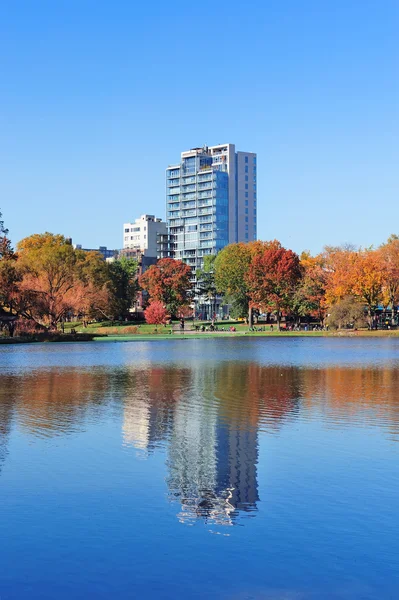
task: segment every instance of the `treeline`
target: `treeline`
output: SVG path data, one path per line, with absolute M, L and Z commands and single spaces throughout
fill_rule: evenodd
M 295 323 L 306 317 L 334 327 L 373 325 L 377 308 L 390 313 L 391 325 L 396 323 L 399 300 L 399 236 L 393 235 L 379 248 L 327 247 L 316 257 L 305 251 L 300 256 L 277 241 L 230 244 L 216 256 L 205 256 L 204 268 L 197 272 L 194 285 L 190 267 L 182 262 L 167 258 L 160 260 L 139 277 L 137 261 L 124 258 L 108 264 L 99 253 L 75 250 L 65 237 L 48 233 L 32 235 L 19 242 L 15 250 L 11 246 L 6 228 L 0 219 L 0 321 L 12 332 L 17 316 L 19 324 L 56 329 L 67 317 L 78 315 L 81 319 L 114 320 L 127 318 L 140 290 L 144 291 L 147 305 L 145 316 L 149 323 L 163 323 L 171 317 L 191 316 L 193 297 L 200 296 L 216 304 L 216 298 L 222 295 L 232 317 L 247 317 L 251 324 L 254 313 L 273 313 L 279 325 L 283 317 Z
M 322 253 L 312 257 L 309 252 L 303 252 L 300 256 L 291 250 L 284 248 L 278 241 L 262 242 L 258 241 L 247 244 L 232 244 L 221 251 L 213 260 L 215 288 L 226 295 L 233 307 L 233 314 L 240 316 L 256 311 L 274 313 L 279 324 L 282 316 L 298 322 L 301 317 L 312 317 L 323 325 L 328 315 L 329 324 L 336 327 L 343 327 L 349 324 L 356 326 L 367 324 L 371 329 L 376 309 L 381 306 L 384 311 L 390 310 L 392 323 L 396 322 L 399 299 L 399 237 L 393 234 L 386 243 L 377 248 L 357 249 L 349 246 L 339 247 L 326 247 Z
M 82 320 L 95 319 L 110 320 L 123 318 L 128 315 L 138 289 L 136 260 L 123 258 L 108 265 L 99 253 L 76 250 L 64 236 L 47 233 L 32 235 L 19 242 L 15 251 L 11 246 L 4 223 L 0 220 L 0 323 L 13 335 L 16 326 L 26 332 L 42 329 L 54 330 L 70 316 L 79 315 Z

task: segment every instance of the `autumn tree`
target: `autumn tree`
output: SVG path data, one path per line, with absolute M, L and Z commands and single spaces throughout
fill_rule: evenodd
M 89 253 L 75 249 L 64 236 L 45 233 L 31 236 L 22 240 L 17 246 L 19 258 L 18 262 L 22 271 L 21 292 L 22 298 L 26 298 L 23 316 L 54 329 L 69 313 L 87 315 L 94 307 L 104 306 L 110 299 L 110 287 L 107 266 L 98 253 Z
M 303 252 L 300 257 L 300 261 L 302 269 L 302 277 L 295 289 L 292 300 L 292 311 L 297 318 L 307 316 L 311 316 L 317 319 L 323 324 L 326 312 L 326 306 L 325 297 L 327 276 L 324 263 L 323 256 L 319 255 L 315 257 L 311 256 L 309 252 Z
M 90 319 L 103 319 L 112 320 L 119 311 L 115 295 L 115 288 L 112 282 L 108 264 L 103 259 L 102 255 L 98 251 L 87 252 L 80 250 L 75 250 L 77 259 L 74 275 L 75 279 L 74 284 L 74 300 L 72 309 L 74 313 L 82 318 L 84 324 Z
M 384 305 L 387 306 L 391 305 L 392 313 L 392 323 L 393 325 L 396 321 L 397 308 L 399 303 L 399 237 L 395 235 L 391 235 L 388 239 L 387 242 L 380 247 L 377 252 L 380 263 L 383 279 L 382 290 Z
M 367 308 L 369 324 L 371 328 L 374 311 L 382 299 L 384 278 L 379 253 L 372 249 L 355 249 L 351 247 L 340 247 L 336 248 L 326 248 L 325 256 L 327 276 L 326 295 L 326 301 L 330 307 L 344 298 L 352 296 L 364 304 Z
M 152 300 L 147 307 L 144 312 L 145 319 L 148 324 L 160 325 L 161 324 L 166 324 L 168 316 L 168 312 L 162 302 L 158 300 Z
M 349 245 L 344 246 L 326 246 L 323 253 L 323 257 L 326 280 L 326 303 L 330 306 L 348 296 L 353 295 L 353 280 L 354 264 L 358 250 Z
M 246 278 L 251 299 L 253 303 L 257 305 L 263 310 L 275 312 L 279 328 L 283 311 L 289 311 L 292 307 L 292 299 L 295 292 L 295 288 L 302 276 L 302 269 L 300 263 L 299 256 L 291 250 L 285 249 L 278 241 L 274 240 L 263 244 L 262 248 L 253 255 Z
M 358 252 L 352 265 L 352 270 L 351 274 L 352 282 L 352 293 L 362 301 L 364 302 L 367 308 L 369 322 L 370 328 L 372 325 L 372 319 L 374 312 L 382 298 L 382 290 L 384 279 L 378 254 L 375 250 L 369 249 Z
M 175 316 L 177 315 L 179 307 L 186 305 L 189 301 L 192 286 L 191 279 L 191 270 L 189 266 L 180 261 L 168 258 L 164 258 L 159 260 L 156 264 L 151 266 L 139 279 L 139 284 L 149 295 L 151 301 L 157 300 L 163 304 L 170 315 Z

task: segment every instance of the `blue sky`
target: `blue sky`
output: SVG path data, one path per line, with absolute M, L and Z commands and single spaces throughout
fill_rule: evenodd
M 239 150 L 258 152 L 258 238 L 276 239 L 295 250 L 321 251 L 323 245 L 350 242 L 364 246 L 381 243 L 393 232 L 399 233 L 399 44 L 398 40 L 399 4 L 396 0 L 305 0 L 229 2 L 149 2 L 85 0 L 18 0 L 0 5 L 0 207 L 14 243 L 31 233 L 49 231 L 67 235 L 87 247 L 122 247 L 122 224 L 145 212 L 165 217 L 165 167 L 179 160 L 181 150 L 205 144 L 235 143 Z

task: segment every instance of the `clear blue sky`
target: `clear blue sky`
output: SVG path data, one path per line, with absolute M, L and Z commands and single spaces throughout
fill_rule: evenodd
M 30 233 L 48 231 L 65 234 L 87 247 L 122 247 L 122 224 L 145 212 L 165 217 L 165 166 L 178 161 L 182 150 L 201 145 L 233 142 L 239 149 L 258 153 L 258 236 L 262 239 L 277 239 L 295 250 L 320 251 L 324 244 L 350 242 L 364 246 L 383 242 L 391 232 L 399 233 L 399 40 L 399 4 L 397 0 L 287 0 L 283 2 L 267 0 L 218 2 L 156 1 L 151 2 L 84 0 L 16 0 L 0 4 L 0 207 L 14 243 Z

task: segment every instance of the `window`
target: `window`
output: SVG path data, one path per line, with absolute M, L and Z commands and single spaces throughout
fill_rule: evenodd
M 253 157 L 253 162 L 256 166 L 256 157 Z
M 248 190 L 248 183 L 245 184 L 245 189 Z
M 248 215 L 248 208 L 245 208 L 245 214 Z
M 245 230 L 248 231 L 248 225 L 245 225 Z
M 245 206 L 248 206 L 249 204 L 248 200 L 245 200 Z
M 248 240 L 249 238 L 249 237 L 248 233 L 245 233 L 245 239 Z
M 248 182 L 248 175 L 245 175 L 245 181 Z
M 245 217 L 245 222 L 248 223 L 248 216 Z
M 245 198 L 248 198 L 248 192 L 245 192 Z
M 254 192 L 256 192 L 256 184 L 254 184 L 253 187 Z
M 248 156 L 245 156 L 245 163 L 248 163 Z
M 245 173 L 248 173 L 248 166 L 245 166 Z

